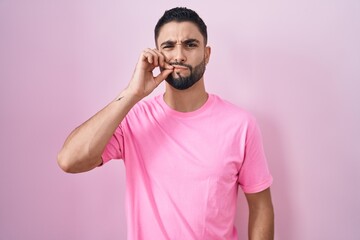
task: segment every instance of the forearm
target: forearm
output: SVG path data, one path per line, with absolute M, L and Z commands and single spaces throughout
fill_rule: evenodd
M 274 215 L 273 208 L 272 206 L 268 206 L 260 209 L 250 209 L 249 212 L 249 225 L 248 230 L 249 236 L 249 240 L 273 240 L 274 238 Z
M 74 173 L 88 171 L 102 163 L 101 155 L 112 135 L 118 126 L 132 107 L 140 100 L 151 93 L 161 82 L 165 80 L 168 75 L 173 72 L 174 67 L 166 63 L 164 55 L 155 49 L 146 49 L 140 56 L 132 78 L 127 88 L 112 102 L 87 121 L 73 131 L 66 140 L 63 147 L 58 155 L 58 163 L 64 171 Z M 155 77 L 152 71 L 157 67 L 161 67 L 164 69 Z
M 113 101 L 87 121 L 74 130 L 68 137 L 58 155 L 58 162 L 60 166 L 64 171 L 74 173 L 87 171 L 92 169 L 101 164 L 101 155 L 106 145 L 114 132 L 120 123 L 129 111 L 141 98 L 136 97 L 132 94 L 128 94 L 125 89 L 118 98 Z

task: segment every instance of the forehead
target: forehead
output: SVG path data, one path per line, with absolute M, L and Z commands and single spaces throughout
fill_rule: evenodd
M 190 22 L 177 22 L 173 21 L 165 24 L 161 27 L 157 41 L 158 46 L 159 45 L 166 41 L 179 41 L 179 42 L 183 41 L 187 39 L 195 39 L 199 41 L 200 43 L 204 43 L 204 39 L 198 28 L 194 23 Z

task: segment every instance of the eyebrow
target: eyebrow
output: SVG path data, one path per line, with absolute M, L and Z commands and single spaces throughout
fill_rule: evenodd
M 184 44 L 194 43 L 194 42 L 198 44 L 200 43 L 200 41 L 196 39 L 187 39 L 183 41 L 181 41 L 181 44 L 186 43 Z M 159 46 L 163 47 L 165 45 L 176 45 L 176 41 L 173 41 L 169 40 L 164 42 Z

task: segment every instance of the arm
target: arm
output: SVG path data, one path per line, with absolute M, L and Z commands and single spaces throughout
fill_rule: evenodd
M 65 172 L 74 173 L 89 171 L 102 163 L 101 155 L 115 130 L 130 110 L 136 103 L 149 94 L 173 71 L 173 67 L 169 65 L 165 62 L 165 58 L 158 50 L 147 49 L 141 55 L 139 59 L 132 78 L 127 88 L 112 102 L 88 120 L 74 130 L 68 137 L 58 155 L 57 161 L 59 165 Z M 155 77 L 152 72 L 156 67 L 161 67 L 165 69 L 159 75 Z
M 245 194 L 246 196 L 249 208 L 249 225 L 248 230 L 249 240 L 274 240 L 274 214 L 273 207 L 271 199 L 270 188 L 269 188 L 261 192 L 250 194 Z

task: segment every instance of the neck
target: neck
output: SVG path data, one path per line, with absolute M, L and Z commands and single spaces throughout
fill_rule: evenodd
M 208 99 L 208 95 L 205 89 L 204 83 L 203 79 L 201 79 L 191 87 L 185 90 L 179 90 L 175 89 L 168 84 L 166 84 L 166 91 L 164 95 L 164 100 L 167 105 L 171 108 L 177 111 L 182 112 L 191 112 L 196 110 L 203 106 Z

